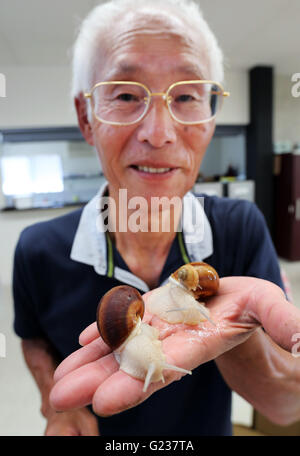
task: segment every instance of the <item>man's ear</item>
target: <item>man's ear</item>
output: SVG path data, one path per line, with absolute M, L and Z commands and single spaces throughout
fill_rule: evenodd
M 74 102 L 77 114 L 78 124 L 80 129 L 83 136 L 89 145 L 94 146 L 94 142 L 93 138 L 92 129 L 91 125 L 88 119 L 87 109 L 87 105 L 86 100 L 82 92 L 76 97 L 74 98 Z

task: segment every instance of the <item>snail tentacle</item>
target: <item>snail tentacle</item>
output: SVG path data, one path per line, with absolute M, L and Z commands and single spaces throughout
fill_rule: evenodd
M 169 363 L 164 363 L 163 368 L 172 370 L 184 373 L 191 375 L 192 375 L 192 371 L 184 369 L 185 368 L 181 368 L 177 366 L 168 364 Z
M 189 309 L 187 308 L 172 308 L 174 309 L 170 309 L 166 311 L 167 313 L 171 312 L 180 311 L 184 311 Z
M 217 326 L 216 324 L 210 317 L 208 309 L 207 309 L 199 303 L 199 304 L 197 308 L 197 309 L 209 322 L 215 326 Z
M 152 377 L 156 369 L 155 365 L 152 361 L 149 365 L 147 373 L 145 379 L 143 390 L 143 392 L 145 392 L 147 391 L 148 387 L 151 382 Z
M 188 292 L 189 292 L 188 288 L 182 283 L 174 278 L 175 277 L 170 276 L 169 279 L 168 279 L 171 284 L 177 287 L 179 287 L 183 289 Z

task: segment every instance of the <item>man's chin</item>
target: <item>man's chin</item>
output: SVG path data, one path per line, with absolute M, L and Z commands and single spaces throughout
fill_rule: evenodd
M 180 169 L 175 169 L 169 172 L 158 174 L 144 173 L 139 171 L 131 175 L 126 187 L 129 198 L 136 197 L 142 197 L 150 202 L 151 198 L 167 198 L 171 199 L 175 196 L 181 198 L 185 195 L 187 186 L 184 180 L 180 178 Z
M 170 187 L 172 188 L 160 188 L 157 186 L 150 186 L 146 188 L 137 188 L 133 190 L 127 189 L 127 194 L 128 200 L 135 198 L 139 198 L 143 199 L 149 203 L 154 202 L 158 200 L 164 199 L 169 200 L 176 198 L 182 199 L 185 193 L 184 192 L 180 192 L 178 187 L 176 188 Z

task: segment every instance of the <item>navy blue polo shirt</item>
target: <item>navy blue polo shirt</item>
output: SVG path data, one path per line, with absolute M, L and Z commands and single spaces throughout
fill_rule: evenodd
M 133 284 L 142 293 L 147 291 L 147 285 L 133 275 L 117 250 L 104 233 L 100 244 L 94 244 L 96 238 L 84 230 L 84 211 L 88 205 L 66 215 L 30 226 L 21 233 L 15 252 L 13 283 L 15 314 L 14 327 L 16 334 L 23 338 L 45 338 L 50 342 L 61 360 L 79 348 L 78 337 L 81 331 L 95 320 L 96 309 L 101 296 L 112 287 L 125 283 Z M 206 196 L 204 202 L 206 234 L 198 245 L 189 245 L 184 231 L 176 236 L 161 274 L 160 284 L 165 283 L 171 273 L 187 261 L 205 260 L 217 270 L 220 276 L 252 276 L 272 281 L 283 288 L 276 254 L 262 214 L 255 205 L 246 201 Z M 231 392 L 220 374 L 214 361 L 210 361 L 193 370 L 192 376 L 186 376 L 155 393 L 143 403 L 129 410 L 107 418 L 97 417 L 101 435 L 190 435 L 231 435 Z M 81 257 L 76 245 L 88 252 Z M 95 223 L 91 220 L 89 225 L 95 232 Z M 96 251 L 96 258 L 90 258 Z

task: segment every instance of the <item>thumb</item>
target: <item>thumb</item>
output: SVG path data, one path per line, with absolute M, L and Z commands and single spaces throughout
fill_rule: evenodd
M 288 301 L 287 301 L 281 288 L 270 282 L 260 279 L 255 279 L 257 283 L 251 294 L 249 302 L 247 305 L 248 311 L 254 318 L 260 322 L 267 333 L 276 343 L 286 350 L 291 351 L 292 348 L 295 342 L 295 334 L 300 333 L 300 310 Z

